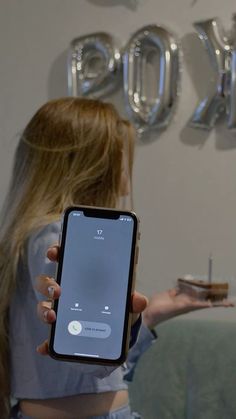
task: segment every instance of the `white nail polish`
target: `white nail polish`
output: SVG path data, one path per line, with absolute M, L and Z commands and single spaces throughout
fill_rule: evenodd
M 55 291 L 53 286 L 49 286 L 48 289 L 49 297 L 52 299 L 54 295 L 54 291 Z

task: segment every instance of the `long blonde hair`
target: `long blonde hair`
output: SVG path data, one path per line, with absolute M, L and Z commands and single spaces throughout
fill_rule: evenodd
M 134 138 L 134 130 L 128 121 L 122 120 L 113 105 L 95 100 L 80 98 L 63 98 L 48 102 L 38 110 L 26 127 L 21 137 L 16 151 L 12 177 L 8 195 L 3 209 L 0 239 L 0 388 L 0 404 L 1 418 L 7 417 L 10 384 L 9 379 L 8 310 L 12 294 L 16 284 L 16 274 L 19 260 L 23 255 L 25 242 L 32 231 L 55 220 L 59 219 L 65 207 L 78 204 L 108 207 L 115 207 L 118 201 L 120 189 L 124 143 L 128 144 L 129 170 L 129 176 L 132 176 Z

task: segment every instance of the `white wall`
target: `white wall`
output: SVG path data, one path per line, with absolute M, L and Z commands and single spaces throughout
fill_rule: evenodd
M 142 236 L 138 288 L 149 294 L 155 290 L 162 290 L 172 286 L 179 275 L 186 273 L 206 274 L 208 254 L 212 252 L 214 260 L 214 274 L 223 278 L 236 274 L 236 138 L 235 134 L 227 129 L 224 122 L 210 133 L 188 128 L 186 124 L 197 103 L 199 92 L 205 93 L 208 62 L 202 47 L 194 34 L 193 21 L 219 16 L 226 29 L 230 28 L 232 14 L 235 10 L 233 1 L 207 0 L 141 0 L 136 4 L 135 0 L 39 0 L 0 0 L 0 51 L 1 55 L 0 76 L 0 125 L 1 129 L 0 180 L 0 206 L 3 201 L 9 179 L 13 154 L 19 133 L 39 106 L 49 99 L 67 94 L 66 77 L 66 51 L 71 40 L 78 36 L 101 30 L 112 33 L 124 44 L 132 33 L 146 24 L 155 23 L 166 26 L 176 33 L 183 46 L 182 73 L 182 83 L 177 111 L 169 127 L 151 143 L 137 145 L 134 184 L 136 213 L 141 217 Z M 192 315 L 200 317 L 236 319 L 236 309 L 216 309 Z

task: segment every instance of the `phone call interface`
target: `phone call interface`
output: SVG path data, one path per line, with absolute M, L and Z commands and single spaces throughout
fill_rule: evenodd
M 63 264 L 61 274 L 61 284 L 62 292 L 58 304 L 57 319 L 54 340 L 54 350 L 59 354 L 86 356 L 114 360 L 120 358 L 124 325 L 133 236 L 134 220 L 130 215 L 121 215 L 115 219 L 94 218 L 84 215 L 83 211 L 78 211 L 69 212 L 67 224 L 67 232 L 65 240 Z

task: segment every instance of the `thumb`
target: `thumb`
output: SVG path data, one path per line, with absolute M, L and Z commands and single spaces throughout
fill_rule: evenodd
M 147 307 L 148 303 L 148 298 L 142 294 L 136 291 L 134 291 L 134 293 L 132 296 L 132 306 L 131 310 L 133 313 L 137 313 L 139 314 Z

